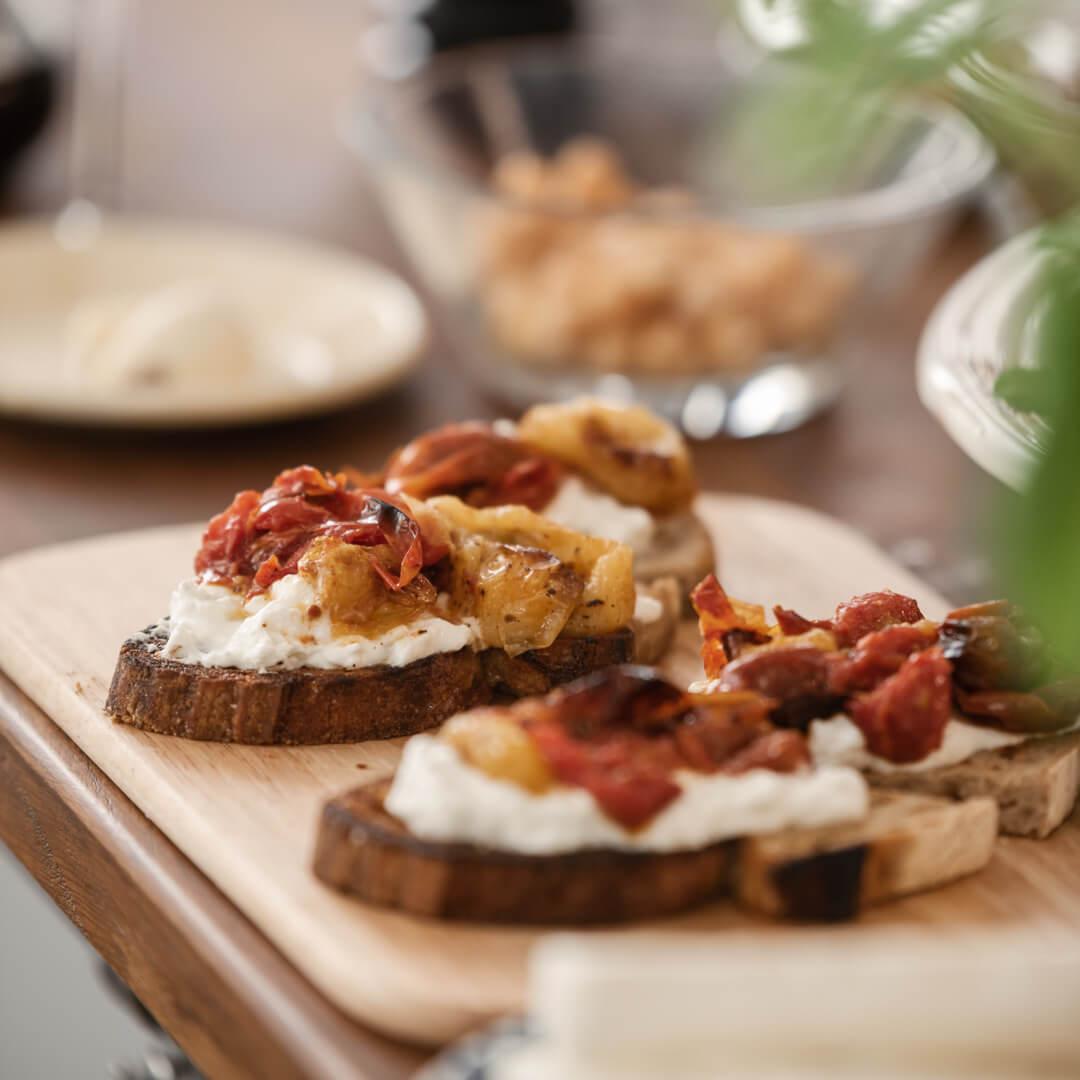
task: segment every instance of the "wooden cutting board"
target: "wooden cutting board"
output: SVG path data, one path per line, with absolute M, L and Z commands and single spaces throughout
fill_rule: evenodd
M 161 617 L 175 582 L 188 575 L 200 529 L 175 527 L 115 535 L 19 554 L 0 563 L 0 666 L 313 983 L 345 1012 L 392 1035 L 423 1042 L 442 1042 L 485 1018 L 523 1005 L 526 954 L 541 932 L 425 922 L 366 907 L 323 888 L 308 871 L 317 817 L 325 797 L 392 769 L 402 741 L 315 748 L 261 748 L 197 743 L 143 733 L 110 723 L 101 712 L 119 645 L 126 636 Z M 792 505 L 750 498 L 703 496 L 699 509 L 716 537 L 724 583 L 735 595 L 759 602 L 778 602 L 820 616 L 854 593 L 887 587 L 916 596 L 930 617 L 943 615 L 945 601 L 849 528 L 831 519 Z M 716 931 L 743 939 L 763 934 L 872 935 L 900 924 L 934 934 L 987 924 L 1080 933 L 1080 831 L 1075 818 L 1048 841 L 1001 840 L 992 865 L 977 878 L 871 912 L 855 925 L 825 928 L 780 927 L 752 920 L 725 904 L 642 928 L 594 931 L 604 935 L 638 935 L 661 926 L 676 932 Z M 668 671 L 686 682 L 699 675 L 696 628 L 687 623 Z

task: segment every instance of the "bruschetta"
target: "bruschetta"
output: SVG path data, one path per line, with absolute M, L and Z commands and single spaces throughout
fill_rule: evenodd
M 448 493 L 477 508 L 517 503 L 576 531 L 626 543 L 634 553 L 634 577 L 643 586 L 637 619 L 640 662 L 656 662 L 669 644 L 690 589 L 705 574 L 715 570 L 715 554 L 709 533 L 692 509 L 696 486 L 689 449 L 682 437 L 671 425 L 641 406 L 618 405 L 584 397 L 567 403 L 533 406 L 517 421 L 454 423 L 424 434 L 396 451 L 378 472 L 358 475 L 364 482 L 382 485 L 390 492 L 424 499 Z
M 754 693 L 687 695 L 646 667 L 609 668 L 541 697 L 461 712 L 435 733 L 410 739 L 395 775 L 344 794 L 326 804 L 319 828 L 313 870 L 326 884 L 370 903 L 429 917 L 514 923 L 609 923 L 668 915 L 730 894 L 751 909 L 774 915 L 818 919 L 849 918 L 864 905 L 947 882 L 986 864 L 996 835 L 996 805 L 987 799 L 966 803 L 889 792 L 872 796 L 860 772 L 844 765 L 813 766 L 805 735 L 770 723 L 768 699 Z
M 114 719 L 151 731 L 195 738 L 252 743 L 319 743 L 395 737 L 432 727 L 454 713 L 489 700 L 535 694 L 632 655 L 632 621 L 636 600 L 630 549 L 618 542 L 581 535 L 519 506 L 475 508 L 447 495 L 425 503 L 404 493 L 351 486 L 345 477 L 303 466 L 283 471 L 266 491 L 243 491 L 209 523 L 195 558 L 194 575 L 175 589 L 166 618 L 124 642 L 105 708 Z
M 778 605 L 770 624 L 762 607 L 729 598 L 714 577 L 706 578 L 692 594 L 704 638 L 703 657 L 707 681 L 694 688 L 703 691 L 755 690 L 772 699 L 771 718 L 776 724 L 805 731 L 816 762 L 849 764 L 863 770 L 876 788 L 961 798 L 989 796 L 999 804 L 1001 831 L 1014 835 L 1046 837 L 1072 812 L 1080 788 L 1080 680 L 1057 668 L 1037 629 L 1012 605 L 1001 600 L 952 610 L 941 623 L 925 619 L 915 599 L 887 591 L 861 595 L 839 605 L 831 617 L 813 620 Z

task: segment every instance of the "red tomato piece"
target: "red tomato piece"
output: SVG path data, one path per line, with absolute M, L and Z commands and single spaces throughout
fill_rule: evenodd
M 908 657 L 896 673 L 887 678 L 873 691 L 853 697 L 847 706 L 852 720 L 862 732 L 870 752 L 893 763 L 904 764 L 921 760 L 940 746 L 952 711 L 952 666 L 936 645 Z

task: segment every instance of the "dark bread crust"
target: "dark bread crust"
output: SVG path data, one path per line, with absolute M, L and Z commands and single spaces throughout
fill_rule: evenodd
M 368 903 L 426 917 L 494 923 L 539 924 L 607 924 L 665 916 L 696 906 L 724 894 L 729 879 L 732 842 L 723 842 L 695 852 L 641 853 L 597 849 L 550 856 L 516 854 L 465 844 L 430 843 L 416 837 L 382 805 L 391 781 L 383 779 L 348 792 L 324 805 L 312 869 L 323 882 Z
M 603 637 L 557 640 L 551 647 L 510 658 L 500 651 L 439 653 L 403 667 L 382 666 L 342 670 L 301 669 L 257 671 L 195 665 L 161 657 L 159 649 L 164 638 L 149 631 L 127 640 L 122 647 L 104 710 L 115 720 L 152 732 L 196 739 L 256 744 L 318 744 L 401 737 L 436 726 L 453 714 L 500 697 L 539 693 L 599 668 L 628 661 L 632 652 L 632 633 L 628 630 Z

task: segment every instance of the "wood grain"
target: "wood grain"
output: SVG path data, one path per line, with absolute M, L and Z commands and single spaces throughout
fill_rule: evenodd
M 334 894 L 316 881 L 309 869 L 318 811 L 325 797 L 390 771 L 400 751 L 396 742 L 334 747 L 272 748 L 209 745 L 151 735 L 107 723 L 100 710 L 121 639 L 161 615 L 174 581 L 187 573 L 198 530 L 190 527 L 126 534 L 28 553 L 0 564 L 0 586 L 8 612 L 0 627 L 0 663 L 145 813 L 321 991 L 344 1011 L 398 1037 L 441 1042 L 484 1018 L 522 1005 L 525 959 L 536 932 L 447 926 L 372 909 Z M 700 506 L 717 539 L 724 579 L 735 594 L 762 601 L 778 597 L 811 614 L 829 611 L 839 596 L 886 585 L 916 595 L 929 616 L 940 616 L 945 603 L 851 530 L 810 511 L 756 499 L 708 496 Z M 1080 830 L 1071 822 L 1047 842 L 1001 841 L 990 869 L 967 882 L 877 910 L 853 928 L 816 933 L 872 934 L 881 925 L 916 924 L 935 934 L 935 925 L 995 924 L 1076 928 L 1080 922 Z M 751 920 L 725 904 L 660 924 L 675 929 L 722 929 L 739 937 L 784 932 Z M 687 625 L 671 674 L 685 680 L 697 674 L 696 633 Z
M 0 834 L 57 905 L 181 1045 L 205 1075 L 228 1080 L 256 1077 L 271 1080 L 406 1080 L 423 1058 L 419 1050 L 378 1037 L 349 1021 L 307 982 L 267 940 L 70 741 L 67 736 L 5 677 L 0 677 Z

